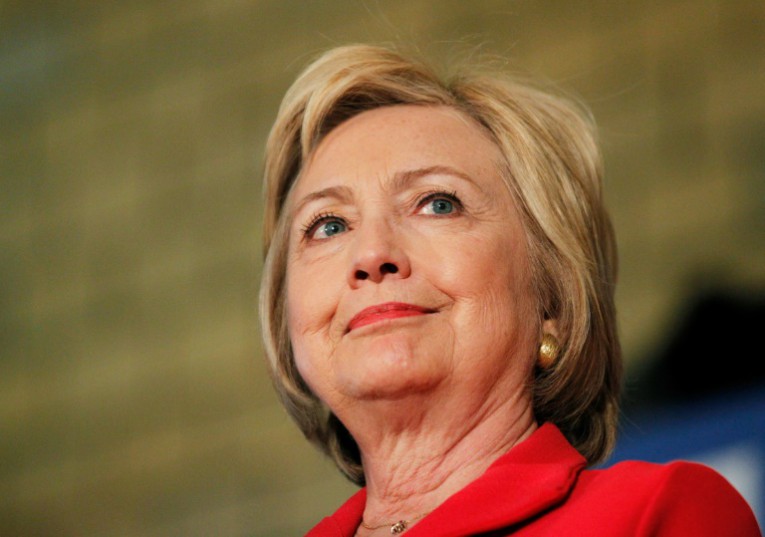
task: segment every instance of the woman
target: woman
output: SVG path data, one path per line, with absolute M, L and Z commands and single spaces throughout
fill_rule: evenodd
M 349 479 L 365 487 L 310 532 L 310 536 L 371 536 L 403 533 L 412 536 L 519 535 L 760 535 L 751 511 L 737 492 L 717 473 L 696 464 L 623 463 L 606 470 L 586 469 L 606 456 L 614 443 L 621 369 L 613 300 L 616 264 L 614 235 L 602 201 L 600 156 L 588 116 L 564 99 L 498 77 L 461 75 L 442 82 L 429 68 L 385 48 L 350 46 L 329 51 L 307 68 L 286 94 L 268 142 L 266 160 L 265 266 L 261 294 L 261 311 L 266 351 L 280 398 L 307 438 L 326 452 Z

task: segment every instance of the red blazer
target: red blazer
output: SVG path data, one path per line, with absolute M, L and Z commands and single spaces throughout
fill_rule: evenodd
M 569 443 L 555 425 L 545 423 L 527 439 L 494 462 L 481 477 L 446 500 L 443 504 L 402 534 L 406 537 L 462 537 L 492 532 L 484 537 L 579 536 L 614 537 L 618 536 L 737 537 L 761 537 L 761 532 L 751 509 L 741 495 L 717 472 L 698 463 L 676 462 L 664 465 L 632 461 L 619 463 L 607 469 L 586 469 L 586 461 Z M 361 489 L 332 515 L 324 519 L 308 533 L 306 537 L 351 537 L 360 523 L 366 501 L 366 489 Z

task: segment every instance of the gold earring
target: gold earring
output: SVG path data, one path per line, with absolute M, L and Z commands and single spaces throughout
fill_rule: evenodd
M 548 369 L 554 364 L 558 357 L 560 350 L 560 346 L 558 341 L 555 336 L 549 333 L 545 333 L 540 344 L 537 364 L 543 369 Z

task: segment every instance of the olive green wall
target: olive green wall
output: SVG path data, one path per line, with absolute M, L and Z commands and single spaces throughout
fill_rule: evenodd
M 0 2 L 0 536 L 296 536 L 353 490 L 300 436 L 276 402 L 262 362 L 255 305 L 259 270 L 260 174 L 264 141 L 281 96 L 299 70 L 320 49 L 353 41 L 410 43 L 439 61 L 475 49 L 508 58 L 508 69 L 556 83 L 589 102 L 601 127 L 607 172 L 607 189 L 621 248 L 620 324 L 630 371 L 638 369 L 671 329 L 685 303 L 699 287 L 718 285 L 738 292 L 763 292 L 765 281 L 765 5 L 760 0 L 528 1 L 301 1 L 188 0 L 103 2 Z

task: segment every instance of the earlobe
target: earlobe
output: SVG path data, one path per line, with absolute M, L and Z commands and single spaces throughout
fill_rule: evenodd
M 558 323 L 556 319 L 545 318 L 542 324 L 542 334 L 549 334 L 554 335 L 556 339 L 560 340 L 560 334 L 558 328 Z

